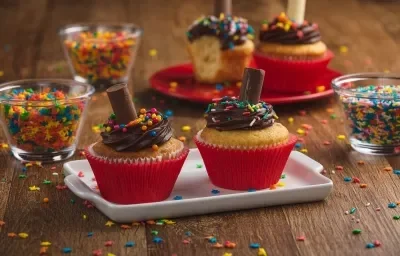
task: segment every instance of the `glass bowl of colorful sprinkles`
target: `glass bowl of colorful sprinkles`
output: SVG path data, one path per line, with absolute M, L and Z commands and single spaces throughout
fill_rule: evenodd
M 85 118 L 85 110 L 88 102 L 91 96 L 94 92 L 93 86 L 72 80 L 56 79 L 32 79 L 9 82 L 0 85 L 0 121 L 9 144 L 13 155 L 19 160 L 30 161 L 50 162 L 63 160 L 73 155 L 76 148 L 78 138 L 81 125 Z
M 72 73 L 75 80 L 80 82 L 89 83 L 97 87 L 107 87 L 113 84 L 123 82 L 127 82 L 134 63 L 140 40 L 143 31 L 137 25 L 127 23 L 121 24 L 72 24 L 62 27 L 59 31 L 59 35 Z
M 359 73 L 342 76 L 337 78 L 332 81 L 332 86 L 337 94 L 346 119 L 346 128 L 348 133 L 351 146 L 356 150 L 362 153 L 380 155 L 400 154 L 400 75 L 395 75 L 383 73 Z

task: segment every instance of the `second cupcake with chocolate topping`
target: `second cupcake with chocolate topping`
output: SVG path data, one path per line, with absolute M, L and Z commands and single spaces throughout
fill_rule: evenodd
M 104 130 L 101 134 L 102 140 L 89 146 L 86 151 L 86 155 L 95 176 L 100 192 L 105 199 L 111 202 L 121 204 L 147 203 L 165 200 L 170 194 L 187 156 L 188 152 L 183 143 L 173 137 L 173 132 L 169 120 L 160 112 L 155 107 L 148 110 L 142 109 L 136 113 L 129 94 L 126 85 L 116 85 L 107 90 L 114 112 L 103 126 Z
M 275 122 L 277 118 L 271 105 L 259 100 L 259 94 L 261 90 L 263 79 L 263 70 L 246 68 L 240 97 L 224 97 L 216 100 L 208 106 L 206 113 L 207 126 L 195 136 L 195 141 L 203 158 L 210 179 L 213 184 L 222 188 L 238 190 L 259 189 L 268 188 L 278 182 L 283 169 L 296 141 L 296 137 L 290 134 L 284 126 Z

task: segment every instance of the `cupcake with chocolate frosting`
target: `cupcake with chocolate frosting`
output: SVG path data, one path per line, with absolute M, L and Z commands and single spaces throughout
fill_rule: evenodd
M 204 16 L 196 20 L 189 28 L 187 32 L 188 44 L 187 48 L 192 61 L 196 80 L 200 82 L 209 83 L 220 83 L 228 81 L 239 81 L 242 76 L 244 68 L 248 66 L 252 58 L 252 54 L 254 50 L 254 45 L 253 41 L 254 35 L 254 30 L 248 23 L 246 19 L 221 13 L 218 17 L 212 15 L 208 16 Z
M 260 42 L 255 53 L 255 61 L 260 68 L 265 69 L 267 73 L 265 83 L 266 89 L 282 92 L 315 92 L 316 88 L 315 81 L 319 79 L 318 74 L 322 73 L 333 56 L 332 52 L 328 50 L 325 44 L 321 39 L 319 27 L 316 23 L 309 22 L 305 20 L 300 24 L 296 23 L 288 18 L 285 13 L 282 13 L 270 22 L 264 21 L 261 26 L 259 37 Z
M 106 200 L 120 204 L 129 204 L 162 201 L 170 195 L 177 178 L 188 152 L 183 143 L 173 137 L 173 132 L 168 118 L 155 108 L 143 109 L 136 113 L 125 85 L 118 85 L 108 89 L 107 91 L 115 113 L 111 115 L 103 126 L 101 134 L 102 140 L 89 146 L 87 150 L 87 158 L 93 170 L 101 194 Z
M 283 169 L 296 141 L 296 137 L 290 134 L 284 126 L 276 122 L 277 117 L 271 105 L 259 100 L 264 74 L 262 70 L 246 68 L 240 97 L 223 97 L 212 101 L 206 112 L 207 126 L 195 136 L 195 141 L 203 158 L 210 179 L 213 184 L 222 188 L 238 190 L 259 189 L 268 188 L 278 182 Z

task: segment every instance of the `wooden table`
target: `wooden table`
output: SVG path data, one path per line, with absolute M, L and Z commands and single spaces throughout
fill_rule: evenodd
M 5 223 L 0 229 L 0 256 L 39 255 L 40 241 L 50 241 L 49 255 L 60 255 L 62 248 L 69 247 L 73 249 L 71 255 L 91 255 L 93 250 L 103 248 L 103 256 L 110 252 L 119 255 L 220 255 L 229 251 L 235 255 L 257 255 L 257 250 L 248 248 L 250 243 L 259 243 L 271 255 L 399 255 L 400 222 L 391 218 L 400 211 L 386 207 L 388 203 L 400 201 L 400 179 L 390 172 L 382 171 L 385 166 L 400 167 L 398 158 L 367 156 L 350 150 L 347 144 L 336 139 L 336 135 L 344 133 L 339 110 L 333 100 L 328 98 L 321 101 L 275 108 L 282 122 L 293 133 L 304 123 L 312 125 L 313 129 L 305 139 L 304 147 L 310 156 L 324 165 L 335 185 L 333 192 L 326 201 L 306 204 L 282 206 L 176 219 L 177 224 L 164 226 L 140 225 L 124 231 L 118 224 L 111 227 L 104 226 L 108 219 L 95 209 L 88 208 L 68 190 L 59 191 L 52 185 L 40 185 L 41 192 L 30 192 L 27 186 L 38 185 L 50 175 L 52 165 L 29 168 L 27 178 L 22 180 L 17 177 L 21 173 L 22 165 L 11 157 L 6 148 L 1 150 L 0 167 L 0 192 L 0 217 Z M 7 81 L 24 78 L 49 77 L 70 78 L 57 35 L 57 28 L 64 24 L 78 22 L 134 22 L 141 26 L 145 32 L 131 80 L 139 106 L 173 109 L 174 113 L 173 124 L 177 136 L 187 136 L 189 147 L 194 147 L 191 137 L 205 125 L 202 119 L 203 106 L 179 101 L 159 95 L 149 89 L 147 80 L 152 73 L 166 66 L 186 62 L 188 58 L 184 50 L 186 28 L 198 16 L 212 11 L 211 1 L 194 0 L 190 1 L 163 0 L 136 1 L 120 0 L 107 1 L 45 0 L 9 1 L 0 2 L 1 32 L 0 45 L 0 68 L 4 73 L 0 80 Z M 400 2 L 341 0 L 308 0 L 306 16 L 319 23 L 325 43 L 337 54 L 330 66 L 345 73 L 364 71 L 400 72 L 399 46 L 400 40 Z M 235 14 L 246 17 L 256 30 L 263 19 L 269 19 L 283 10 L 285 1 L 235 1 L 233 6 Z M 106 97 L 100 92 L 93 97 L 80 142 L 80 149 L 99 139 L 99 134 L 92 132 L 92 126 L 103 122 L 111 110 Z M 237 243 L 236 249 L 215 249 L 203 238 L 213 234 L 222 242 L 228 240 Z M 363 189 L 356 185 L 343 182 L 345 176 L 356 176 L 369 186 Z M 165 242 L 159 245 L 152 242 L 151 230 L 157 230 Z M 353 207 L 357 207 L 356 218 L 361 219 L 359 224 L 343 213 Z M 379 239 L 382 243 L 381 248 L 366 249 L 365 244 Z M 193 232 L 192 242 L 186 245 L 182 243 L 186 231 Z M 7 237 L 10 232 L 30 234 L 26 239 Z M 127 249 L 123 247 L 128 240 L 135 241 L 136 247 Z M 338 118 L 330 119 L 326 108 L 332 108 Z M 179 129 L 184 125 L 191 125 L 191 132 L 183 132 Z M 343 165 L 344 171 L 331 172 L 336 165 Z M 348 53 L 339 53 L 340 46 L 348 46 Z M 356 227 L 363 231 L 359 236 L 351 233 Z M 149 57 L 150 49 L 157 49 L 157 56 Z M 116 243 L 110 247 L 103 246 L 108 239 Z M 62 163 L 56 163 L 56 171 L 61 173 Z M 306 236 L 305 242 L 295 240 L 300 235 Z M 307 115 L 299 116 L 298 110 L 307 110 Z M 288 124 L 288 116 L 296 119 L 292 125 Z M 44 197 L 50 198 L 48 204 L 41 203 Z M 321 119 L 328 119 L 327 126 L 320 123 Z M 330 146 L 323 146 L 325 140 L 332 142 Z M 94 232 L 93 237 L 87 237 L 87 232 Z M 364 161 L 364 165 L 357 164 L 359 160 Z

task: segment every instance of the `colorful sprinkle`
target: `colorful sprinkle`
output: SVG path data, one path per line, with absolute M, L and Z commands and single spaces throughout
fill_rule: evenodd
M 163 239 L 159 237 L 154 237 L 152 241 L 157 244 L 164 242 L 163 241 Z
M 266 250 L 263 248 L 259 248 L 257 255 L 258 256 L 267 256 Z
M 178 195 L 174 197 L 173 200 L 181 200 L 184 198 L 182 196 Z
M 347 182 L 351 182 L 352 180 L 352 178 L 350 177 L 344 177 L 344 181 Z
M 337 139 L 341 140 L 345 140 L 346 138 L 346 136 L 344 135 L 339 135 L 338 134 Z
M 288 120 L 288 121 L 291 125 L 294 121 L 294 118 L 293 117 L 289 117 Z
M 67 247 L 62 249 L 62 253 L 67 254 L 72 252 L 72 248 L 69 248 Z
M 366 246 L 366 248 L 370 249 L 375 247 L 376 246 L 372 243 L 367 243 Z
M 187 125 L 183 126 L 182 126 L 181 130 L 184 132 L 187 132 L 191 130 L 191 127 Z
M 154 57 L 157 55 L 157 50 L 156 49 L 152 49 L 150 50 L 149 51 L 149 56 Z
M 115 225 L 115 223 L 111 221 L 107 221 L 105 224 L 105 226 L 112 227 L 110 226 Z
M 216 189 L 212 189 L 211 192 L 213 194 L 219 194 L 220 192 L 220 191 Z
M 363 183 L 361 185 L 360 183 L 360 188 L 366 188 L 367 186 L 367 184 Z
M 360 234 L 362 232 L 361 229 L 355 229 L 351 232 L 354 234 Z
M 134 247 L 135 246 L 135 242 L 131 241 L 127 241 L 129 242 L 126 242 L 125 247 Z
M 396 208 L 397 206 L 397 204 L 392 202 L 388 204 L 388 208 Z
M 258 243 L 252 243 L 248 246 L 253 249 L 257 249 L 260 248 L 260 244 Z

